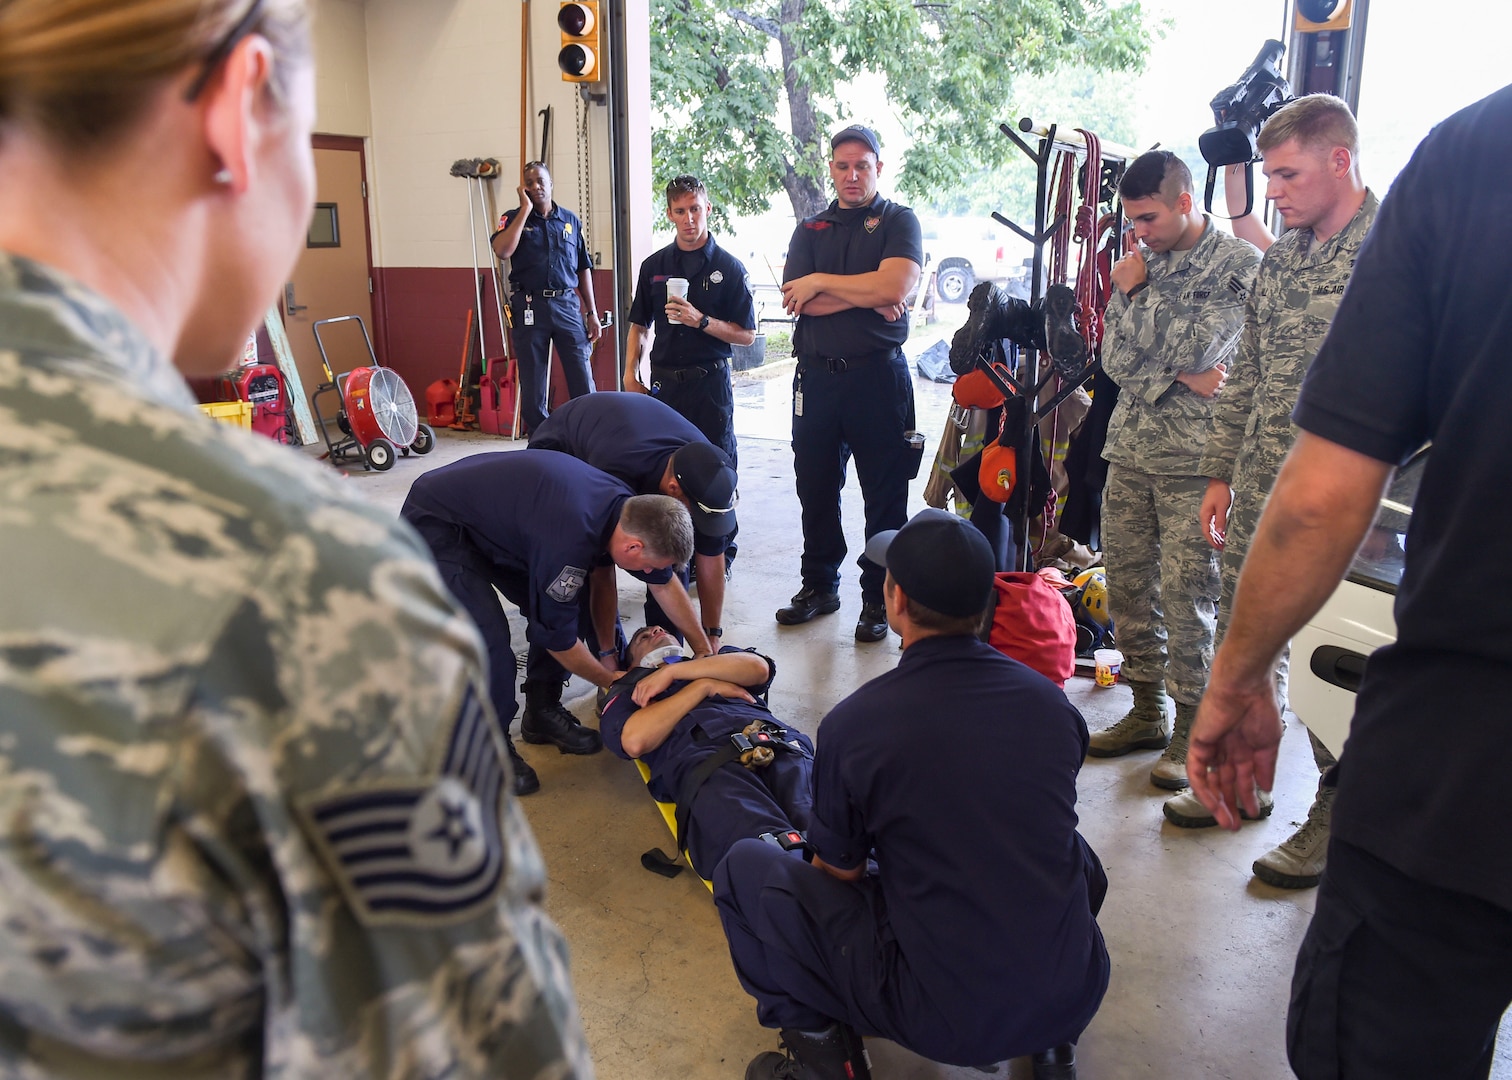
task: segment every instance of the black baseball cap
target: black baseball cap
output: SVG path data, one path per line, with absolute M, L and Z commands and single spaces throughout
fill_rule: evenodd
M 995 560 L 991 546 L 981 532 L 966 519 L 933 508 L 922 510 L 900 529 L 876 533 L 865 545 L 866 558 L 887 568 L 908 597 L 943 615 L 955 617 L 975 616 L 986 610 L 994 588 Z
M 736 528 L 735 507 L 738 501 L 736 470 L 723 450 L 705 440 L 686 444 L 674 453 L 671 460 L 673 474 L 690 503 L 690 514 L 696 531 L 707 536 L 723 537 L 732 534 Z
M 860 125 L 851 125 L 834 135 L 830 141 L 831 151 L 835 149 L 841 144 L 848 141 L 858 141 L 863 143 L 875 154 L 880 158 L 881 150 L 878 137 L 870 128 Z

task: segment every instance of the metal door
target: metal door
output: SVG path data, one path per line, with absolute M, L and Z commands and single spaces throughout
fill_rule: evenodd
M 359 315 L 372 326 L 371 272 L 362 140 L 316 136 L 314 154 L 317 178 L 316 201 L 306 247 L 283 293 L 284 324 L 307 398 L 325 379 L 311 326 L 318 320 L 344 315 Z M 370 362 L 360 333 L 330 334 L 325 344 L 334 371 L 339 374 Z

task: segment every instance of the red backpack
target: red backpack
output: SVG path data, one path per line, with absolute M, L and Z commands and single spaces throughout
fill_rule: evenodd
M 1075 618 L 1069 605 L 1059 589 L 1039 573 L 1001 572 L 995 575 L 994 607 L 988 626 L 987 642 L 1000 651 L 1039 672 L 1062 688 L 1075 670 L 1077 634 Z

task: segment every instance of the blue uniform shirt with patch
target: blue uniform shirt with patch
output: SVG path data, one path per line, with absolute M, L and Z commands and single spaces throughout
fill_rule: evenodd
M 802 222 L 794 232 L 784 270 L 784 282 L 815 273 L 852 275 L 876 271 L 885 258 L 907 258 L 923 267 L 922 230 L 913 210 L 878 196 L 869 207 L 851 210 L 840 207 L 837 200 L 821 213 Z M 898 347 L 908 338 L 909 320 L 904 318 L 889 322 L 871 308 L 853 308 L 822 316 L 800 315 L 795 328 L 794 345 L 798 356 L 844 357 L 867 354 Z
M 570 455 L 620 479 L 638 494 L 657 494 L 670 457 L 688 443 L 709 441 L 693 424 L 669 406 L 650 395 L 625 392 L 600 392 L 575 398 L 557 407 L 530 437 L 530 448 L 556 451 Z M 723 554 L 739 528 L 734 526 L 727 537 L 709 537 L 695 531 L 695 552 L 710 556 Z
M 528 577 L 527 641 L 553 652 L 567 651 L 578 641 L 579 594 L 593 568 L 609 564 L 607 547 L 626 499 L 635 494 L 625 483 L 569 455 L 527 451 L 479 454 L 436 469 L 416 480 L 405 503 L 458 526 L 500 572 Z M 630 573 L 649 584 L 663 584 L 673 577 L 671 569 Z
M 588 252 L 581 222 L 574 213 L 554 203 L 544 218 L 532 210 L 520 234 L 516 248 L 510 259 L 509 281 L 512 288 L 534 294 L 546 289 L 569 289 L 579 287 L 579 271 L 592 269 L 593 264 Z M 504 214 L 494 238 L 507 227 L 521 211 L 516 207 Z
M 695 326 L 669 323 L 666 314 L 667 293 L 666 280 L 670 277 L 684 277 L 689 283 L 687 298 L 692 307 L 714 319 L 730 322 L 745 329 L 756 329 L 755 309 L 745 266 L 736 257 L 719 247 L 711 234 L 702 248 L 685 252 L 675 242 L 650 255 L 641 265 L 633 301 L 628 317 L 630 322 L 643 327 L 656 327 L 649 360 L 653 367 L 678 368 L 730 358 L 732 346 Z

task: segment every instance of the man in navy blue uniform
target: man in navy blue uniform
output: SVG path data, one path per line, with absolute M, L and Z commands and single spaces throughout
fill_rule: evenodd
M 1370 529 L 1394 469 L 1431 441 L 1405 542 L 1405 566 L 1395 599 L 1396 640 L 1371 654 L 1361 681 L 1346 752 L 1330 772 L 1337 785 L 1329 846 L 1314 915 L 1297 957 L 1286 1029 L 1289 1062 L 1299 1077 L 1488 1077 L 1497 1058 L 1497 1028 L 1512 999 L 1512 832 L 1503 823 L 1512 750 L 1507 721 L 1507 687 L 1512 675 L 1512 608 L 1491 596 L 1465 596 L 1465 552 L 1496 566 L 1512 551 L 1512 505 L 1505 496 L 1512 441 L 1512 303 L 1508 303 L 1512 92 L 1511 85 L 1443 121 L 1423 141 L 1383 202 L 1291 417 L 1302 430 L 1277 478 L 1239 578 L 1233 613 L 1194 727 L 1188 765 L 1192 789 L 1225 828 L 1239 828 L 1238 805 L 1256 814 L 1257 791 L 1273 784 L 1282 725 L 1273 688 L 1274 672 L 1285 644 L 1330 597 Z M 1236 954 L 1236 974 L 1255 975 Z
M 601 748 L 600 738 L 560 704 L 569 672 L 603 688 L 619 677 L 616 566 L 647 582 L 699 653 L 709 652 L 689 599 L 671 569 L 691 557 L 693 529 L 686 508 L 670 496 L 634 494 L 624 483 L 567 455 L 526 451 L 474 455 L 427 473 L 415 480 L 400 514 L 429 545 L 449 589 L 477 623 L 489 655 L 491 695 L 515 766 L 518 795 L 538 789 L 538 778 L 515 751 L 507 731 L 516 712 L 516 666 L 507 618 L 494 589 L 520 608 L 527 621 L 526 705 L 520 733 L 528 743 L 554 743 L 563 753 L 592 754 Z
M 554 203 L 552 178 L 544 162 L 536 161 L 524 166 L 519 207 L 505 213 L 490 243 L 499 259 L 510 259 L 511 309 L 519 369 L 522 418 L 527 431 L 534 431 L 548 413 L 550 347 L 555 343 L 571 399 L 595 390 L 590 364 L 592 350 L 601 335 L 592 280 L 592 266 L 581 222 L 574 213 Z
M 638 494 L 664 494 L 680 500 L 689 510 L 695 530 L 693 563 L 699 579 L 698 596 L 701 622 L 713 650 L 719 650 L 724 599 L 726 553 L 733 548 L 738 526 L 735 513 L 737 476 L 731 460 L 686 419 L 655 398 L 636 393 L 600 392 L 564 403 L 530 437 L 529 447 L 567 453 L 623 481 Z M 646 608 L 646 625 L 663 625 L 667 617 L 652 596 Z
M 646 626 L 631 637 L 627 652 L 631 671 L 611 687 L 602 709 L 600 727 L 605 744 L 619 757 L 642 760 L 651 771 L 650 791 L 659 801 L 676 801 L 687 822 L 685 844 L 692 867 L 709 876 L 735 841 L 770 834 L 775 837 L 807 829 L 812 800 L 811 785 L 813 745 L 807 736 L 774 720 L 765 701 L 775 671 L 771 660 L 757 653 L 726 647 L 717 655 L 687 660 L 675 639 L 660 626 Z M 748 769 L 733 754 L 732 738 L 752 729 L 754 723 L 765 736 L 762 745 L 775 746 L 769 763 Z M 730 759 L 699 776 L 701 765 L 718 755 Z
M 804 539 L 801 589 L 775 618 L 788 626 L 839 610 L 839 567 L 847 552 L 839 502 L 848 462 L 853 454 L 864 498 L 866 538 L 907 521 L 907 490 L 922 460 L 923 440 L 916 434 L 912 375 L 900 348 L 910 331 L 905 299 L 918 282 L 923 261 L 921 229 L 913 212 L 876 194 L 882 166 L 878 137 L 868 128 L 852 125 L 832 137 L 830 171 L 838 197 L 825 211 L 802 222 L 793 234 L 784 271 L 784 307 L 797 317 L 793 344 L 798 358 L 793 387 L 793 452 Z M 883 568 L 860 556 L 862 607 L 855 631 L 857 641 L 879 641 L 886 637 L 888 626 L 883 600 Z
M 1100 863 L 1077 831 L 1076 779 L 1088 741 L 1084 720 L 1058 687 L 977 638 L 993 591 L 994 556 L 987 541 L 967 520 L 927 509 L 899 530 L 876 534 L 867 554 L 887 571 L 884 595 L 888 618 L 905 645 L 899 665 L 838 704 L 820 726 L 810 829 L 811 865 L 760 842 L 738 841 L 715 872 L 716 899 L 739 978 L 757 1000 L 759 1021 L 780 1031 L 792 1059 L 768 1051 L 750 1064 L 747 1079 L 794 1077 L 816 1080 L 865 1075 L 858 1031 L 891 1039 L 934 1061 L 976 1066 L 1035 1053 L 1037 1076 L 1074 1076 L 1073 1044 L 1095 1014 L 1109 981 L 1109 959 L 1095 917 L 1107 885 Z
M 710 201 L 703 183 L 696 177 L 681 174 L 666 185 L 667 216 L 676 229 L 676 240 L 642 262 L 631 311 L 623 385 L 627 391 L 652 394 L 680 413 L 736 463 L 738 456 L 733 424 L 733 398 L 730 369 L 731 345 L 749 345 L 755 340 L 755 309 L 743 263 L 718 246 L 708 229 Z M 639 372 L 647 331 L 654 324 L 655 332 L 650 355 L 649 386 L 640 383 Z M 689 283 L 686 297 L 669 296 L 667 279 L 677 277 Z

